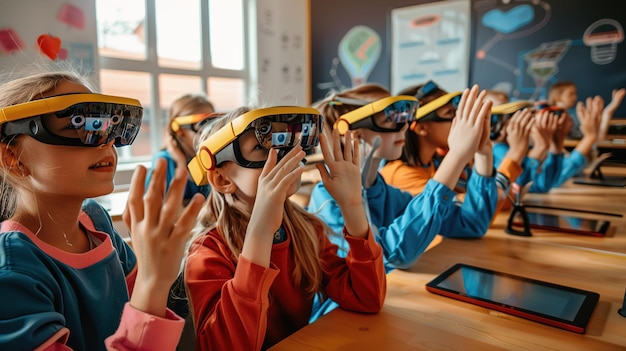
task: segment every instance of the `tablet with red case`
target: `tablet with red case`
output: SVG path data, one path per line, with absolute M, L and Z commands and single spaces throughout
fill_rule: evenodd
M 426 289 L 430 292 L 523 318 L 577 333 L 584 333 L 593 311 L 599 299 L 598 293 L 492 270 L 459 263 L 453 266 L 426 284 Z

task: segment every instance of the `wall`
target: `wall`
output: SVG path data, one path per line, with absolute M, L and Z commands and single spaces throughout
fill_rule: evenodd
M 611 18 L 626 27 L 626 11 L 616 11 L 614 0 L 595 0 L 592 7 L 586 0 L 510 0 L 506 6 L 502 0 L 471 0 L 472 20 L 470 51 L 469 84 L 477 83 L 486 88 L 508 88 L 514 98 L 539 98 L 545 94 L 545 89 L 557 79 L 572 80 L 578 85 L 579 99 L 599 93 L 608 103 L 613 88 L 626 87 L 626 42 L 615 44 L 615 59 L 609 63 L 598 64 L 591 59 L 591 47 L 584 44 L 583 35 L 586 28 L 600 18 Z M 390 87 L 390 9 L 429 3 L 432 1 L 389 0 L 364 3 L 357 0 L 315 0 L 311 4 L 312 62 L 312 101 L 322 99 L 329 90 L 350 87 L 352 83 L 345 69 L 338 60 L 338 46 L 343 36 L 352 28 L 359 25 L 366 25 L 375 31 L 382 40 L 382 50 L 379 59 L 366 80 Z M 527 71 L 528 66 L 522 56 L 544 45 L 562 40 L 570 40 L 569 48 L 559 60 L 557 70 L 544 81 L 537 82 Z M 533 13 L 515 28 L 504 28 L 509 33 L 503 34 L 503 27 L 499 32 L 482 24 L 482 15 L 492 8 L 505 12 L 520 5 L 532 6 Z M 626 103 L 615 113 L 619 117 L 626 117 Z M 528 11 L 517 15 L 528 16 Z
M 578 99 L 582 100 L 588 96 L 599 94 L 608 102 L 613 88 L 626 87 L 626 43 L 623 38 L 626 25 L 626 12 L 615 10 L 615 2 L 604 0 L 594 1 L 591 7 L 589 1 L 579 0 L 526 1 L 520 0 L 512 1 L 508 4 L 493 0 L 473 1 L 472 21 L 473 49 L 471 53 L 470 80 L 486 87 L 500 86 L 514 98 L 537 100 L 546 98 L 546 92 L 553 83 L 559 80 L 570 80 L 577 84 Z M 623 103 L 614 116 L 626 117 L 626 103 Z
M 0 13 L 0 74 L 6 74 L 19 67 L 35 64 L 47 64 L 54 62 L 63 66 L 70 62 L 73 67 L 79 68 L 82 72 L 96 76 L 97 70 L 97 60 L 96 56 L 97 42 L 95 16 L 95 2 L 91 0 L 77 0 L 73 1 L 61 0 L 28 0 L 14 1 L 2 0 L 2 9 Z M 42 40 L 42 45 L 38 45 L 38 39 Z
M 388 24 L 391 9 L 426 3 L 431 1 L 409 0 L 364 1 L 356 0 L 316 0 L 311 2 L 311 45 L 312 101 L 321 100 L 331 88 L 340 90 L 352 86 L 351 78 L 338 60 L 338 46 L 343 36 L 352 28 L 358 25 L 365 25 L 373 30 L 379 35 L 382 42 L 380 57 L 368 77 L 366 81 L 379 83 L 386 87 L 390 86 L 390 72 Z

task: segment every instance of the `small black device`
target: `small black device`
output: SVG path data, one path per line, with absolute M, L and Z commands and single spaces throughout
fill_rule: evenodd
M 610 221 L 604 220 L 588 219 L 574 216 L 564 215 L 557 215 L 533 212 L 527 211 L 527 215 L 530 228 L 543 229 L 561 232 L 601 237 L 605 236 L 610 225 Z M 512 223 L 512 227 L 521 227 L 524 225 L 521 218 L 513 218 Z
M 584 333 L 593 311 L 599 299 L 598 293 L 511 274 L 495 271 L 466 264 L 458 263 L 453 266 L 426 284 L 427 291 L 473 304 L 580 334 Z

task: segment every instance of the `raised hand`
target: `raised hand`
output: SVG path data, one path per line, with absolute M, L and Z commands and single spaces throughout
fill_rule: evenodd
M 553 138 L 550 147 L 550 151 L 554 154 L 561 154 L 564 150 L 564 143 L 566 138 L 570 131 L 573 126 L 573 122 L 571 117 L 568 113 L 564 112 L 561 116 L 554 116 L 557 120 L 557 126 L 553 134 Z
M 585 104 L 579 101 L 576 107 L 577 115 L 581 125 L 581 131 L 583 135 L 581 141 L 577 144 L 576 149 L 582 154 L 586 156 L 590 156 L 594 145 L 598 139 L 599 132 L 600 130 L 603 116 L 604 100 L 599 96 L 592 97 L 594 98 L 589 97 L 586 99 Z
M 532 109 L 524 109 L 516 111 L 506 126 L 506 139 L 509 149 L 506 156 L 519 164 L 521 164 L 528 151 L 531 131 L 535 123 Z
M 486 91 L 479 91 L 479 85 L 475 85 L 470 89 L 466 89 L 463 93 L 455 117 L 452 122 L 452 124 L 448 138 L 448 145 L 450 150 L 446 156 L 452 155 L 465 165 L 469 162 L 482 144 L 489 140 L 488 134 L 489 130 L 488 123 L 488 118 L 490 114 L 492 102 L 485 100 Z
M 318 170 L 324 185 L 330 194 L 337 202 L 340 207 L 361 204 L 360 159 L 359 144 L 357 139 L 353 139 L 351 133 L 347 133 L 344 137 L 344 145 L 342 150 L 339 133 L 335 130 L 332 131 L 332 147 L 330 146 L 325 134 L 320 134 L 320 143 L 326 167 L 322 164 L 315 164 Z
M 337 130 L 333 130 L 332 135 L 332 147 L 330 146 L 325 134 L 320 134 L 320 141 L 322 153 L 324 157 L 325 164 L 316 164 L 323 183 L 325 187 L 337 203 L 341 210 L 344 218 L 346 229 L 352 236 L 364 237 L 368 231 L 369 225 L 363 208 L 360 175 L 360 157 L 358 140 L 352 138 L 351 133 L 346 133 L 342 150 L 340 137 Z
M 273 149 L 269 151 L 268 158 L 259 177 L 256 196 L 251 216 L 250 223 L 265 229 L 272 234 L 279 229 L 283 219 L 283 211 L 284 205 L 288 197 L 292 195 L 290 191 L 296 192 L 304 168 L 300 166 L 300 162 L 305 158 L 305 153 L 300 145 L 297 145 L 284 156 L 281 160 L 277 162 L 277 151 Z
M 611 101 L 607 104 L 602 113 L 602 117 L 600 126 L 598 134 L 598 140 L 604 140 L 608 132 L 609 125 L 614 113 L 620 105 L 626 95 L 626 88 L 621 88 L 619 89 L 613 89 Z
M 242 255 L 254 263 L 269 268 L 274 233 L 280 228 L 283 220 L 285 201 L 298 189 L 303 169 L 300 164 L 306 155 L 299 144 L 288 152 L 281 160 L 277 162 L 278 156 L 276 150 L 272 149 L 268 152 L 268 157 L 259 177 L 256 194 L 242 249 Z
M 548 110 L 542 110 L 535 113 L 535 122 L 530 134 L 530 138 L 533 143 L 532 149 L 528 152 L 528 156 L 538 160 L 543 161 L 547 155 L 547 152 L 550 146 L 553 141 L 556 130 L 559 124 L 559 120 L 558 117 Z M 566 118 L 565 115 L 560 118 Z
M 491 101 L 485 101 L 486 90 L 479 93 L 479 85 L 475 85 L 470 89 L 466 89 L 463 93 L 454 119 L 448 137 L 448 145 L 449 149 L 432 179 L 436 181 L 450 189 L 454 189 L 462 171 L 472 158 L 486 137 L 485 128 L 489 131 L 488 119 L 490 115 L 492 103 Z M 492 171 L 492 156 L 479 157 L 483 155 L 477 155 L 475 165 L 476 169 L 481 168 L 480 173 L 486 176 L 490 175 Z
M 146 192 L 144 187 L 147 170 L 141 165 L 137 169 L 132 177 L 127 206 L 122 217 L 131 231 L 133 247 L 137 260 L 137 275 L 130 303 L 135 308 L 157 316 L 165 316 L 166 306 L 170 287 L 178 276 L 185 249 L 204 199 L 201 194 L 196 194 L 185 208 L 183 204 L 184 191 L 187 179 L 187 167 L 177 167 L 167 193 L 165 192 L 166 164 L 164 158 L 156 161 L 150 183 Z
M 588 97 L 584 105 L 582 101 L 578 101 L 576 108 L 577 115 L 580 122 L 580 126 L 583 136 L 592 136 L 596 139 L 600 124 L 604 103 L 603 99 L 599 96 L 592 97 L 594 98 Z

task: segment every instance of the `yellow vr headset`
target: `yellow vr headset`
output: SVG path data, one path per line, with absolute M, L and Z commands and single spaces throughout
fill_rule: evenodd
M 213 118 L 224 115 L 223 113 L 218 113 L 215 112 L 211 113 L 204 113 L 181 116 L 173 118 L 170 123 L 170 129 L 172 132 L 176 132 L 183 128 L 188 128 L 196 132 L 197 132 Z
M 516 101 L 498 105 L 492 107 L 491 112 L 492 115 L 509 115 L 514 113 L 519 110 L 526 108 L 533 107 L 534 105 L 532 102 L 523 100 L 519 100 L 521 101 Z
M 241 151 L 238 140 L 241 135 L 248 131 L 253 132 L 260 146 L 268 150 L 274 148 L 279 150 L 279 159 L 295 146 L 300 144 L 305 151 L 313 149 L 319 142 L 319 134 L 322 129 L 323 117 L 318 110 L 309 107 L 289 106 L 280 106 L 253 110 L 241 115 L 225 125 L 211 135 L 199 145 L 196 155 L 188 164 L 189 171 L 196 185 L 208 185 L 207 172 L 216 168 L 226 161 L 232 161 L 243 167 L 252 168 L 262 168 L 266 161 L 250 161 L 245 158 Z
M 421 103 L 420 108 L 416 115 L 416 120 L 421 122 L 425 121 L 446 122 L 452 121 L 448 118 L 440 118 L 435 111 L 451 102 L 455 108 L 458 106 L 462 92 L 457 92 L 447 93 L 426 103 L 423 103 L 424 98 L 438 92 L 446 92 L 430 79 L 418 89 L 415 96 Z
M 534 104 L 530 101 L 520 100 L 521 101 L 516 101 L 498 105 L 492 107 L 491 112 L 490 137 L 492 140 L 496 139 L 504 127 L 505 122 L 509 120 L 515 112 L 527 108 L 533 108 Z
M 122 97 L 91 93 L 74 93 L 54 96 L 10 106 L 0 109 L 0 127 L 2 140 L 5 141 L 18 135 L 28 135 L 41 142 L 54 145 L 81 146 L 98 146 L 114 141 L 116 146 L 131 145 L 139 131 L 143 115 L 143 108 L 138 100 Z
M 389 132 L 397 132 L 401 130 L 405 124 L 414 120 L 419 106 L 419 102 L 416 97 L 405 95 L 400 95 L 382 98 L 373 102 L 347 98 L 337 97 L 330 104 L 337 105 L 346 104 L 360 107 L 340 116 L 333 126 L 342 136 L 350 130 L 361 128 L 365 128 L 382 133 Z M 378 125 L 373 117 L 380 112 L 384 113 L 387 121 L 396 122 L 396 128 L 385 128 Z
M 437 98 L 425 104 L 421 105 L 416 115 L 416 119 L 421 122 L 426 121 L 450 121 L 451 119 L 442 118 L 436 115 L 436 110 L 452 102 L 454 107 L 458 107 L 458 103 L 459 103 L 462 92 L 458 91 L 456 92 L 448 93 Z

